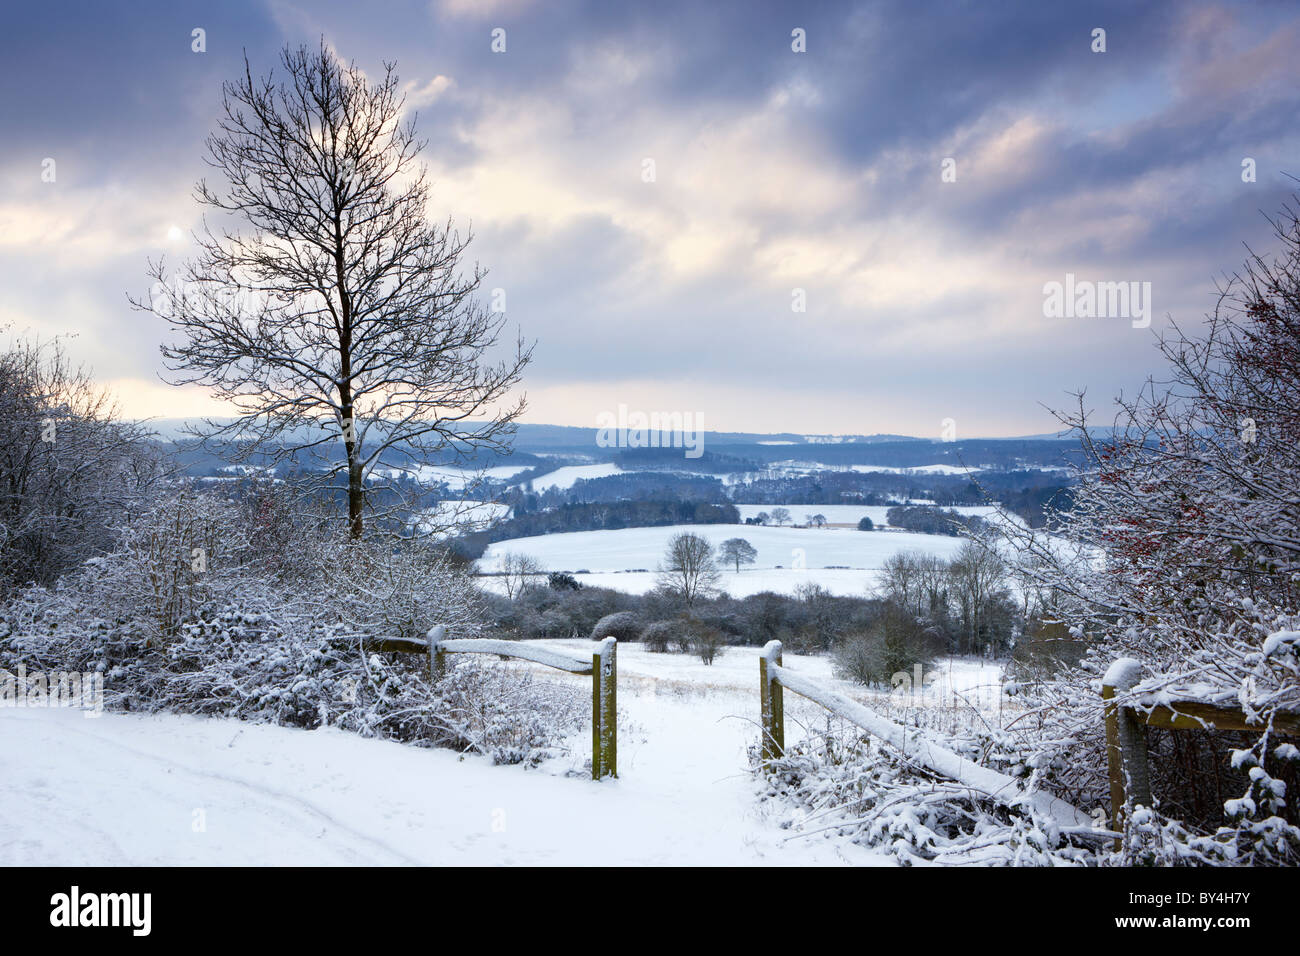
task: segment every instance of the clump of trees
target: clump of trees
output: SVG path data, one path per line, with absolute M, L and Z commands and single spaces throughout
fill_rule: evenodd
M 889 526 L 913 532 L 953 536 L 978 536 L 986 532 L 986 524 L 980 517 L 962 515 L 954 510 L 925 505 L 919 506 L 900 506 L 891 507 L 887 512 L 886 519 Z
M 944 640 L 938 632 L 895 603 L 887 603 L 882 611 L 870 625 L 862 630 L 848 635 L 835 644 L 833 656 L 835 673 L 839 676 L 868 685 L 890 685 L 896 674 L 908 674 L 909 680 L 916 665 L 926 666 L 936 655 L 944 650 Z
M 1022 624 L 1009 588 L 1008 569 L 995 550 L 984 543 L 966 542 L 951 562 L 924 552 L 901 552 L 884 561 L 876 593 L 888 603 L 899 608 L 941 636 L 944 647 L 953 653 L 1001 656 L 1007 653 L 1019 634 Z

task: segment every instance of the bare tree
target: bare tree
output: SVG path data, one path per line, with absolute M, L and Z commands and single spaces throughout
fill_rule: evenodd
M 771 520 L 779 526 L 791 521 L 791 514 L 788 509 L 782 507 L 778 507 L 773 509 L 770 516 Z
M 0 353 L 0 597 L 10 588 L 29 582 L 47 584 L 88 558 L 102 553 L 112 542 L 115 528 L 136 513 L 163 472 L 163 464 L 144 427 L 121 421 L 109 393 L 95 386 L 87 369 L 71 366 L 57 339 L 46 344 L 19 339 Z
M 386 475 L 407 472 L 436 455 L 502 448 L 525 401 L 504 403 L 531 355 L 521 341 L 504 360 L 490 365 L 483 354 L 496 345 L 505 316 L 488 312 L 475 301 L 483 272 L 462 273 L 461 262 L 471 237 L 426 220 L 429 190 L 413 119 L 403 122 L 404 101 L 392 63 L 373 81 L 353 65 L 343 65 L 323 43 L 318 50 L 286 49 L 281 56 L 284 76 L 255 79 L 246 60 L 244 75 L 223 87 L 223 116 L 207 141 L 208 161 L 226 182 L 220 188 L 198 183 L 197 202 L 250 228 L 245 234 L 205 226 L 197 254 L 169 282 L 162 262 L 150 264 L 154 285 L 146 300 L 133 303 L 168 320 L 178 339 L 161 350 L 178 383 L 202 383 L 232 405 L 238 416 L 226 425 L 210 421 L 196 433 L 237 461 L 263 454 L 275 462 L 308 458 L 323 464 L 327 482 L 346 490 L 350 533 L 361 536 L 364 514 Z
M 529 555 L 509 551 L 501 557 L 501 577 L 507 598 L 512 600 L 522 594 L 546 570 L 541 562 Z
M 994 607 L 1006 594 L 1006 567 L 994 548 L 972 541 L 966 541 L 949 566 L 949 574 L 962 630 L 962 651 L 972 653 L 981 649 L 981 641 L 986 635 Z
M 706 539 L 693 533 L 684 532 L 675 535 L 670 539 L 659 573 L 658 583 L 663 589 L 679 596 L 689 608 L 698 599 L 716 593 L 720 575 L 714 560 L 712 547 Z
M 719 552 L 721 559 L 728 564 L 733 564 L 738 574 L 741 564 L 753 564 L 757 556 L 757 550 L 746 540 L 742 538 L 733 538 L 725 541 L 721 544 Z

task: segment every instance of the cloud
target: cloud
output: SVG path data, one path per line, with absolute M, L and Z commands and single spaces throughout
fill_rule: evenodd
M 195 228 L 198 211 L 188 197 L 219 102 L 220 81 L 237 75 L 246 46 L 255 71 L 274 65 L 276 46 L 320 41 L 374 75 L 384 61 L 397 60 L 435 184 L 432 218 L 474 228 L 473 252 L 490 270 L 484 289 L 506 289 L 510 318 L 539 348 L 526 377 L 534 420 L 590 425 L 597 410 L 619 404 L 704 411 L 713 428 L 933 432 L 942 417 L 959 417 L 966 435 L 1046 431 L 1053 423 L 1039 405 L 1080 384 L 1106 396 L 1153 371 L 1151 339 L 1120 322 L 1045 320 L 1041 286 L 1064 275 L 1153 282 L 1157 315 L 1193 321 L 1207 308 L 1214 277 L 1240 260 L 1242 241 L 1270 248 L 1260 211 L 1277 207 L 1300 142 L 1293 118 L 1300 112 L 1299 17 L 1282 7 L 1105 1 L 1083 10 L 1033 3 L 1000 5 L 700 3 L 670 0 L 655 5 L 397 2 L 381 18 L 344 2 L 230 5 L 210 21 L 207 58 L 188 53 L 188 20 L 159 5 L 116 18 L 25 18 L 13 35 L 26 41 L 5 68 L 17 74 L 56 65 L 28 104 L 6 104 L 0 169 L 14 186 L 0 200 L 0 278 L 11 291 L 6 312 L 36 326 L 70 325 L 143 414 L 165 406 L 166 387 L 142 387 L 157 369 L 158 327 L 124 307 L 124 291 L 142 291 L 145 258 L 179 251 L 167 230 Z M 36 178 L 42 156 L 59 156 L 59 187 L 45 190 Z M 1090 52 L 1090 30 L 1105 24 L 1109 52 Z M 1258 160 L 1259 183 L 1240 182 L 1242 156 Z M 492 53 L 489 30 L 507 28 L 508 52 Z M 808 53 L 790 50 L 792 27 L 807 30 Z M 955 158 L 957 181 L 943 182 L 940 163 Z M 805 291 L 807 312 L 791 311 L 793 288 Z

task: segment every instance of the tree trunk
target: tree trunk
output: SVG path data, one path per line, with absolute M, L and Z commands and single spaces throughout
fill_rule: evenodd
M 361 467 L 359 463 L 351 462 L 349 468 L 348 504 L 350 536 L 355 539 L 360 538 L 363 533 L 363 505 L 364 499 Z

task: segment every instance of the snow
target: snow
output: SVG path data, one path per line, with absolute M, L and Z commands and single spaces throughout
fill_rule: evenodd
M 521 658 L 563 670 L 575 672 L 591 672 L 592 656 L 583 657 L 546 647 L 535 642 L 508 641 L 495 639 L 460 639 L 441 642 L 448 653 L 489 653 Z
M 1279 631 L 1269 635 L 1264 642 L 1262 650 L 1265 657 L 1272 656 L 1284 645 L 1292 645 L 1300 648 L 1300 632 L 1294 631 Z
M 924 551 L 950 560 L 964 544 L 963 538 L 902 532 L 863 532 L 846 528 L 802 528 L 713 524 L 664 526 L 563 533 L 512 539 L 491 544 L 477 564 L 486 573 L 501 571 L 502 555 L 515 552 L 535 558 L 549 571 L 592 572 L 576 576 L 583 582 L 639 594 L 651 589 L 668 542 L 675 533 L 689 532 L 702 536 L 716 548 L 728 538 L 742 537 L 758 550 L 756 564 L 722 572 L 720 586 L 735 597 L 767 590 L 791 594 L 801 583 L 817 583 L 839 594 L 860 594 L 875 581 L 884 560 L 901 551 Z M 486 587 L 499 586 L 499 579 L 483 578 Z
M 623 470 L 613 463 L 601 463 L 587 465 L 565 466 L 532 480 L 532 489 L 539 492 L 551 488 L 568 491 L 578 479 L 591 479 L 622 474 Z
M 1103 678 L 1103 686 L 1110 686 L 1119 691 L 1128 690 L 1138 683 L 1142 674 L 1142 663 L 1132 658 L 1119 658 L 1112 662 Z
M 637 644 L 619 647 L 619 778 L 592 782 L 580 764 L 590 748 L 589 729 L 574 742 L 576 757 L 528 770 L 442 750 L 426 750 L 329 729 L 310 731 L 172 715 L 143 716 L 109 713 L 90 721 L 72 709 L 0 709 L 0 865 L 789 865 L 848 864 L 891 865 L 890 858 L 842 840 L 786 840 L 783 805 L 758 801 L 758 785 L 748 770 L 746 748 L 757 741 L 757 648 L 729 648 L 712 668 L 685 656 L 647 654 Z M 827 660 L 787 655 L 787 664 L 828 676 Z M 537 672 L 587 691 L 591 679 L 538 668 Z M 577 641 L 547 643 L 588 657 L 597 645 Z M 802 711 L 787 702 L 787 734 L 795 741 Z

